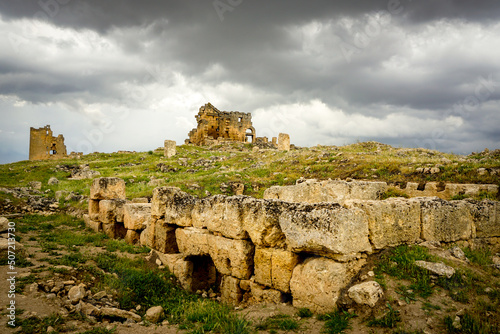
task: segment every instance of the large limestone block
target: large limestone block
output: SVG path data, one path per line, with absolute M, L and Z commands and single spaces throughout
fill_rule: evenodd
M 176 153 L 176 142 L 172 140 L 165 140 L 164 143 L 164 156 L 168 158 L 169 158 L 175 155 Z
M 285 186 L 274 186 L 265 190 L 264 195 L 264 199 L 279 199 L 283 201 L 297 203 L 311 203 L 332 202 L 343 203 L 347 200 L 378 200 L 384 192 L 386 192 L 388 187 L 385 182 L 357 181 L 345 181 L 339 180 L 317 181 L 314 179 L 302 182 L 295 185 Z
M 125 238 L 127 231 L 122 223 L 115 223 L 113 224 L 102 224 L 102 230 L 109 238 L 114 239 L 121 239 Z
M 176 236 L 176 232 L 177 226 L 168 224 L 163 220 L 156 220 L 153 222 L 154 238 L 154 249 L 160 252 L 165 253 L 178 253 L 178 248 Z
M 242 299 L 243 294 L 239 284 L 240 280 L 234 277 L 228 276 L 223 276 L 222 278 L 220 292 L 221 290 L 221 298 L 222 302 L 233 305 L 237 305 Z
M 253 270 L 254 245 L 250 242 L 245 240 L 236 240 L 225 238 L 220 236 L 210 235 L 209 238 L 209 253 L 217 269 L 221 274 L 235 277 L 241 279 L 249 279 Z
M 252 298 L 255 302 L 264 303 L 272 303 L 277 304 L 285 302 L 285 296 L 283 292 L 278 290 L 272 289 L 258 283 L 250 282 L 250 289 Z M 240 285 L 241 287 L 241 282 Z
M 178 247 L 180 253 L 187 256 L 198 255 L 209 255 L 209 238 L 210 232 L 205 229 L 200 229 L 192 227 L 188 227 L 186 228 L 178 228 L 175 233 Z
M 254 264 L 255 280 L 256 282 L 281 291 L 286 293 L 290 292 L 290 278 L 291 280 L 293 270 L 299 261 L 299 256 L 294 253 L 277 249 L 267 248 L 255 248 Z
M 84 222 L 87 227 L 95 231 L 95 232 L 99 232 L 102 231 L 102 224 L 100 221 L 91 219 L 89 215 L 88 214 L 84 214 L 83 217 Z
M 151 216 L 151 204 L 133 203 L 128 203 L 123 206 L 123 220 L 125 228 L 132 230 L 143 230 Z
M 90 189 L 90 199 L 98 200 L 113 199 L 126 199 L 126 194 L 125 189 L 126 189 L 124 180 L 119 178 L 111 177 L 100 178 L 94 179 Z
M 391 198 L 383 201 L 347 201 L 344 205 L 348 208 L 352 208 L 357 207 L 364 211 L 368 218 L 370 234 L 370 239 L 375 249 L 380 249 L 391 246 L 396 246 L 405 243 L 415 243 L 420 237 L 421 228 L 420 223 L 420 206 L 418 201 L 398 198 Z
M 99 203 L 99 220 L 104 224 L 113 224 L 116 222 L 123 222 L 124 220 L 123 208 L 126 203 L 126 200 L 116 199 L 112 199 L 110 200 L 101 200 Z
M 479 238 L 500 237 L 500 207 L 499 202 L 486 200 L 480 201 L 467 201 L 474 221 L 475 231 L 475 236 Z
M 176 187 L 160 187 L 153 190 L 153 194 L 151 210 L 151 215 L 154 217 L 159 218 L 163 217 L 167 223 L 185 227 L 192 226 L 192 222 L 191 213 L 197 200 L 192 196 L 182 191 Z
M 242 204 L 245 199 L 243 196 L 233 196 L 229 197 L 222 195 L 217 195 L 215 196 L 206 198 L 197 202 L 192 214 L 193 226 L 200 228 L 206 228 L 213 232 L 217 232 L 228 238 L 237 239 L 244 239 L 248 238 L 248 234 L 243 227 L 242 214 L 243 209 Z
M 347 285 L 364 263 L 364 260 L 351 263 L 339 263 L 327 258 L 320 257 L 316 258 L 309 258 L 303 263 L 295 267 L 290 284 L 291 291 L 293 299 L 293 306 L 299 308 L 305 307 L 310 308 L 313 312 L 322 313 L 330 312 L 336 310 L 336 303 L 339 297 L 341 290 Z
M 144 230 L 141 232 L 140 237 L 140 245 L 142 246 L 146 246 L 152 249 L 154 249 L 155 234 L 154 229 L 155 224 L 157 220 L 157 219 L 150 218 Z
M 89 199 L 88 212 L 89 215 L 92 220 L 99 220 L 99 200 L 95 200 Z
M 473 219 L 469 209 L 469 205 L 464 201 L 447 201 L 436 198 L 417 198 L 421 206 L 422 232 L 422 238 L 427 241 L 439 241 L 450 242 L 470 239 L 472 235 L 472 223 Z
M 285 243 L 285 236 L 282 231 L 279 222 L 279 218 L 281 211 L 282 202 L 276 201 L 263 200 L 247 197 L 242 201 L 242 216 L 243 228 L 248 234 L 253 243 L 258 246 L 281 248 Z
M 290 149 L 290 136 L 287 134 L 283 133 L 279 133 L 278 140 L 278 150 L 283 151 L 289 151 Z
M 368 238 L 369 233 L 368 220 L 366 214 L 358 208 L 347 209 L 335 203 L 305 204 L 299 204 L 283 203 L 283 209 L 279 219 L 280 226 L 286 237 L 286 242 L 291 250 L 295 252 L 307 252 L 325 256 L 334 257 L 337 255 L 351 255 L 373 251 Z

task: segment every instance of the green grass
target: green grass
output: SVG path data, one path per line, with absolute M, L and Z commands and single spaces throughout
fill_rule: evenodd
M 288 315 L 282 314 L 278 314 L 268 318 L 264 321 L 258 324 L 254 327 L 258 330 L 286 330 L 284 331 L 293 330 L 299 330 L 300 326 L 299 322 L 295 319 Z
M 492 255 L 490 250 L 486 248 L 482 248 L 474 250 L 468 247 L 467 247 L 463 249 L 463 250 L 467 258 L 473 263 L 477 264 L 481 266 L 487 266 L 492 264 Z
M 387 306 L 389 310 L 381 317 L 380 318 L 372 319 L 368 321 L 368 326 L 373 327 L 392 328 L 396 327 L 397 323 L 401 321 L 401 318 L 398 310 L 395 310 L 388 302 Z
M 428 297 L 432 294 L 431 277 L 427 270 L 421 268 L 415 265 L 415 261 L 419 260 L 432 261 L 436 259 L 428 253 L 428 249 L 418 246 L 401 245 L 390 250 L 385 254 L 381 255 L 380 261 L 374 271 L 377 278 L 382 279 L 384 273 L 397 278 L 411 281 L 411 284 L 400 291 L 400 294 L 409 301 L 415 298 L 414 294 L 424 298 Z M 411 296 L 404 291 L 413 290 Z
M 297 316 L 301 318 L 309 318 L 313 316 L 313 312 L 308 308 L 299 308 L 297 312 Z
M 343 311 L 336 311 L 334 312 L 320 315 L 316 318 L 321 321 L 326 321 L 323 328 L 322 333 L 331 334 L 344 333 L 344 331 L 350 328 L 349 320 L 357 315 Z
M 31 317 L 24 319 L 16 319 L 16 327 L 20 328 L 19 333 L 28 334 L 42 333 L 46 333 L 49 326 L 53 327 L 57 332 L 64 332 L 64 325 L 65 321 L 64 318 L 56 314 L 52 314 L 46 317 Z
M 444 319 L 444 324 L 448 334 L 453 334 L 457 333 L 464 334 L 494 334 L 499 333 L 500 329 L 499 324 L 491 323 L 487 318 L 483 318 L 473 314 L 467 312 L 460 318 L 460 328 L 455 328 L 453 325 L 453 318 L 447 315 Z

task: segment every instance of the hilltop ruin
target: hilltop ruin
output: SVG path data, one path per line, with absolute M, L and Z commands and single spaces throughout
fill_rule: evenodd
M 186 144 L 206 145 L 213 141 L 229 141 L 255 143 L 256 139 L 255 129 L 252 125 L 251 117 L 251 113 L 221 111 L 214 107 L 210 102 L 199 108 L 199 113 L 195 116 L 197 121 L 197 128 L 193 129 L 189 132 L 189 139 L 186 140 Z
M 55 138 L 49 124 L 45 126 L 37 129 L 32 127 L 30 129 L 30 137 L 29 160 L 61 159 L 67 156 L 66 147 L 64 143 L 64 136 L 60 134 Z

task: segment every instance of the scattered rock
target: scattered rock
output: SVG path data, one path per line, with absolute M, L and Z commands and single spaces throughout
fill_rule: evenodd
M 354 300 L 358 304 L 365 304 L 369 306 L 373 308 L 378 301 L 384 294 L 381 286 L 377 282 L 373 281 L 369 281 L 353 286 L 348 290 L 348 294 L 350 298 Z
M 145 319 L 148 321 L 152 323 L 158 323 L 161 318 L 163 317 L 164 313 L 164 311 L 162 307 L 160 306 L 150 307 L 146 312 L 145 317 Z
M 99 313 L 101 316 L 108 317 L 116 317 L 124 319 L 131 319 L 135 321 L 135 322 L 139 322 L 142 320 L 140 316 L 132 312 L 119 309 L 117 308 L 105 307 L 100 309 Z
M 107 293 L 104 291 L 100 291 L 93 295 L 93 297 L 95 300 L 99 300 L 107 296 Z
M 42 186 L 42 183 L 39 181 L 33 181 L 28 183 L 28 187 L 32 187 L 30 188 L 37 190 L 41 190 Z
M 81 283 L 80 285 L 72 287 L 69 291 L 68 293 L 68 297 L 72 304 L 76 304 L 85 297 L 86 292 L 85 289 Z
M 462 260 L 466 262 L 469 262 L 469 260 L 466 256 L 462 249 L 460 247 L 456 246 L 455 247 L 449 250 L 452 256 L 458 259 Z
M 50 177 L 52 178 L 49 178 L 48 183 L 48 185 L 56 185 L 60 182 L 59 181 L 57 178 L 53 177 Z
M 82 165 L 78 167 L 80 168 L 76 168 L 72 170 L 71 171 L 71 175 L 70 179 L 72 180 L 91 179 L 95 177 L 101 176 L 100 172 L 96 171 L 90 169 L 89 165 Z
M 421 261 L 415 261 L 415 264 L 419 267 L 426 269 L 432 273 L 439 276 L 446 276 L 447 278 L 451 278 L 455 273 L 455 269 L 449 266 L 448 266 L 441 262 L 440 263 Z
M 3 233 L 8 231 L 8 223 L 9 223 L 8 219 L 4 217 L 0 217 L 0 233 Z

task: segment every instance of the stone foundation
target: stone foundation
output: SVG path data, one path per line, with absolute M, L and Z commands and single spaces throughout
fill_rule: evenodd
M 317 312 L 328 312 L 336 309 L 336 302 L 341 292 L 364 265 L 366 256 L 387 247 L 430 241 L 452 242 L 498 246 L 500 238 L 500 203 L 495 201 L 446 201 L 439 198 L 391 198 L 383 201 L 377 200 L 352 199 L 342 191 L 343 203 L 291 203 L 280 200 L 265 200 L 242 196 L 217 196 L 199 199 L 172 187 L 161 187 L 154 190 L 152 204 L 123 203 L 121 199 L 105 199 L 103 194 L 114 193 L 98 187 L 120 182 L 96 180 L 92 188 L 90 205 L 86 223 L 94 228 L 100 224 L 106 234 L 124 238 L 131 243 L 139 242 L 157 251 L 162 263 L 168 267 L 186 290 L 193 291 L 208 288 L 217 282 L 223 302 L 234 304 L 247 301 L 260 302 L 281 302 L 291 298 L 295 307 L 307 307 Z M 375 196 L 383 186 L 378 184 L 364 192 L 349 191 L 349 194 L 369 194 Z M 332 192 L 328 196 L 341 196 Z

